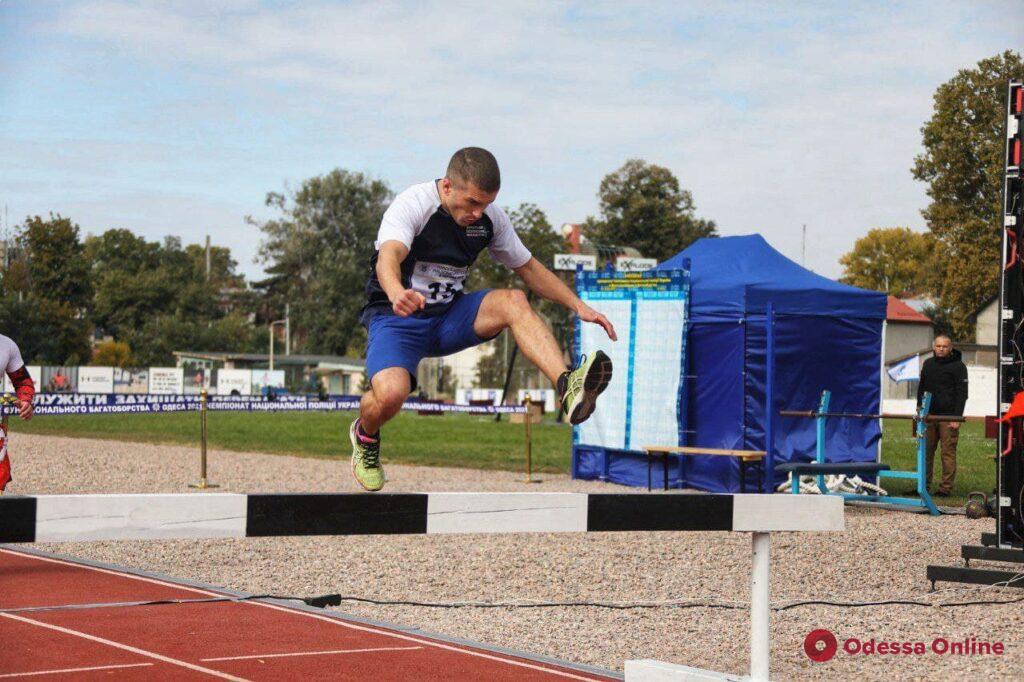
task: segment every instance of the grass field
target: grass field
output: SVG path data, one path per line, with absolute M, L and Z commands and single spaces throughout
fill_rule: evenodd
M 939 506 L 962 506 L 969 492 L 976 491 L 991 493 L 995 485 L 995 464 L 992 458 L 996 447 L 994 441 L 984 438 L 984 425 L 980 422 L 968 422 L 962 425 L 957 452 L 957 472 L 953 497 L 935 499 Z M 886 420 L 883 428 L 882 461 L 889 464 L 895 469 L 910 469 L 915 467 L 917 442 L 911 435 L 911 422 L 903 420 Z M 904 495 L 914 489 L 914 481 L 891 479 L 883 479 L 883 487 L 892 495 Z M 937 487 L 941 477 L 941 455 L 936 451 L 934 464 L 933 489 Z
M 510 424 L 506 415 L 499 424 L 491 417 L 451 414 L 426 417 L 404 412 L 388 425 L 385 435 L 385 461 L 432 466 L 450 466 L 498 470 L 521 470 L 525 467 L 524 425 Z M 356 414 L 319 412 L 258 414 L 238 412 L 210 412 L 208 418 L 210 448 L 243 451 L 253 451 L 313 457 L 347 457 L 349 453 L 347 427 Z M 175 413 L 171 414 L 38 417 L 30 422 L 11 420 L 13 432 L 158 443 L 194 444 L 198 450 L 200 425 L 198 413 Z M 954 497 L 937 501 L 941 505 L 961 505 L 970 491 L 991 492 L 994 485 L 993 442 L 984 438 L 982 423 L 972 422 L 963 425 L 958 451 L 958 471 Z M 535 472 L 569 473 L 571 432 L 567 425 L 548 420 L 533 427 L 533 463 Z M 899 470 L 915 466 L 916 441 L 911 437 L 909 421 L 887 420 L 884 426 L 882 460 Z M 914 488 L 911 481 L 885 479 L 882 484 L 892 495 L 904 494 Z
M 517 470 L 525 468 L 525 429 L 523 424 L 511 424 L 507 414 L 496 424 L 493 417 L 456 414 L 423 417 L 412 413 L 402 413 L 385 429 L 384 461 L 431 466 L 451 466 L 486 469 Z M 348 457 L 351 452 L 347 429 L 356 416 L 355 412 L 285 412 L 275 413 L 209 412 L 208 417 L 208 443 L 210 448 L 316 457 Z M 159 443 L 195 444 L 198 452 L 200 437 L 200 415 L 192 413 L 109 415 L 71 415 L 37 417 L 29 422 L 11 420 L 14 432 Z M 570 429 L 566 426 L 549 420 L 532 426 L 533 466 L 535 471 L 568 473 Z

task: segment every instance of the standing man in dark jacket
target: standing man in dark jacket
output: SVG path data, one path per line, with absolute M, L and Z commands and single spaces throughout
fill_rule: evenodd
M 968 374 L 959 350 L 953 349 L 950 336 L 938 335 L 933 340 L 933 357 L 925 361 L 921 370 L 917 398 L 919 406 L 925 391 L 933 394 L 929 413 L 934 414 L 962 416 L 968 395 Z M 959 435 L 960 422 L 928 422 L 926 426 L 927 486 L 931 491 L 934 458 L 936 447 L 941 443 L 942 479 L 935 496 L 942 497 L 949 496 L 952 491 L 956 470 L 956 453 Z

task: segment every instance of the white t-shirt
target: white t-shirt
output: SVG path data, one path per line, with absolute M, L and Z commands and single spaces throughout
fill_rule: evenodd
M 0 365 L 7 374 L 11 374 L 24 367 L 24 362 L 17 344 L 7 336 L 0 335 Z
M 398 241 L 410 250 L 401 267 L 402 286 L 414 289 L 426 298 L 425 315 L 437 314 L 446 309 L 462 291 L 469 268 L 485 247 L 494 259 L 512 269 L 525 265 L 533 256 L 520 240 L 504 211 L 493 204 L 488 206 L 477 223 L 461 227 L 443 208 L 435 180 L 412 186 L 398 195 L 384 214 L 375 244 L 378 252 L 385 241 Z M 368 301 L 364 311 L 374 309 L 375 314 L 390 312 L 390 303 L 376 278 L 376 254 L 372 260 L 370 276 L 366 286 Z

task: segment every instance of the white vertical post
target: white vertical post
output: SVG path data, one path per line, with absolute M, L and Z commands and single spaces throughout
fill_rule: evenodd
M 751 604 L 750 654 L 751 658 L 750 679 L 756 682 L 763 682 L 769 680 L 770 651 L 769 624 L 770 532 L 752 532 Z
M 269 339 L 269 350 L 268 359 L 269 371 L 273 371 L 274 367 L 274 323 L 272 322 L 268 325 Z

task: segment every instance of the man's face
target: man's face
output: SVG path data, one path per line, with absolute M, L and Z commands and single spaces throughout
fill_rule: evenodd
M 943 358 L 950 355 L 952 348 L 952 343 L 948 338 L 940 337 L 933 340 L 933 352 L 936 357 Z
M 465 227 L 477 223 L 481 218 L 486 208 L 496 199 L 498 192 L 486 192 L 480 189 L 470 182 L 463 183 L 444 178 L 440 184 L 440 192 L 443 203 L 446 209 L 455 221 L 461 226 Z

